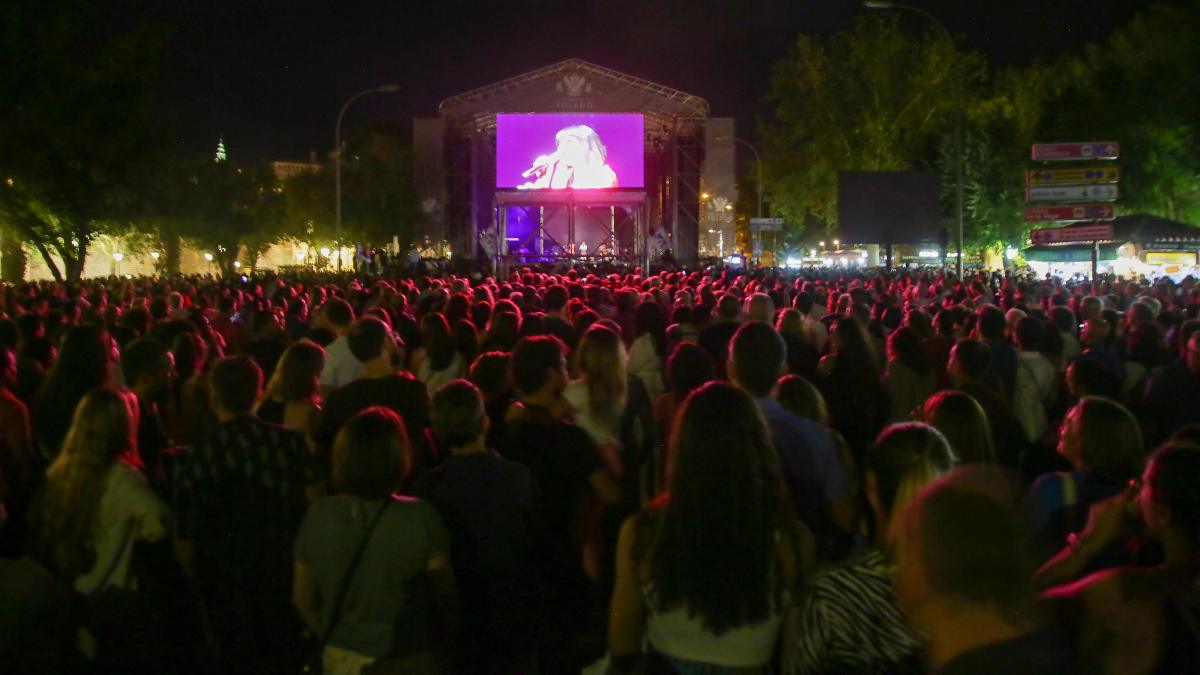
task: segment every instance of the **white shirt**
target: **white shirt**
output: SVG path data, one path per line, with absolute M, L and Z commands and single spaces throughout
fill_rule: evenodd
M 596 445 L 614 444 L 619 446 L 619 429 L 608 429 L 601 421 L 594 418 L 590 412 L 590 394 L 586 382 L 579 379 L 570 383 L 563 392 L 563 397 L 575 408 L 574 423 L 587 432 Z
M 1037 441 L 1049 430 L 1049 422 L 1045 407 L 1055 394 L 1055 368 L 1040 352 L 1019 351 L 1018 356 L 1018 366 L 1012 401 L 1012 408 L 1029 441 Z
M 164 522 L 168 509 L 151 489 L 139 471 L 119 461 L 109 472 L 105 491 L 101 497 L 99 515 L 94 535 L 96 562 L 90 571 L 75 580 L 75 589 L 87 595 L 100 590 L 99 585 L 104 576 L 112 569 L 105 586 L 129 587 L 129 566 L 133 548 L 133 540 L 126 541 L 128 532 L 139 539 L 153 542 L 162 539 L 166 534 Z
M 684 660 L 729 667 L 755 667 L 768 663 L 772 658 L 783 621 L 783 612 L 775 608 L 762 622 L 730 629 L 718 637 L 705 627 L 699 617 L 689 617 L 686 608 L 680 607 L 663 613 L 654 607 L 653 586 L 642 589 L 650 610 L 647 619 L 646 633 L 647 641 L 658 651 L 668 656 Z
M 664 386 L 662 374 L 662 360 L 657 352 L 654 340 L 650 334 L 646 333 L 636 339 L 629 350 L 627 371 L 639 377 L 645 386 L 651 400 L 664 391 Z
M 350 351 L 347 339 L 344 335 L 335 339 L 326 349 L 326 361 L 320 377 L 320 382 L 323 387 L 338 388 L 360 377 L 362 373 L 362 364 Z
M 813 345 L 818 354 L 824 355 L 826 346 L 828 339 L 828 328 L 819 320 L 813 315 L 817 314 L 815 305 L 813 310 L 804 320 L 804 326 L 813 340 Z
M 451 360 L 447 367 L 438 371 L 433 370 L 428 354 L 421 361 L 417 369 L 417 376 L 426 386 L 428 391 L 432 393 L 445 384 L 455 379 L 465 376 L 467 369 L 465 361 L 460 353 L 454 352 Z

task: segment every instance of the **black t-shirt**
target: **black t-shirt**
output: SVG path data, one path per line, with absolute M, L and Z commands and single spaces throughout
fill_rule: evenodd
M 466 621 L 477 628 L 475 639 L 489 638 L 484 633 L 504 628 L 505 623 L 527 618 L 533 585 L 530 570 L 534 517 L 534 477 L 523 464 L 504 459 L 492 451 L 473 454 L 448 456 L 443 464 L 417 478 L 413 491 L 415 495 L 432 503 L 442 517 L 450 536 L 450 553 Z
M 588 488 L 588 477 L 604 466 L 588 434 L 578 426 L 555 419 L 545 407 L 527 406 L 520 416 L 511 422 L 508 435 L 501 447 L 502 456 L 526 466 L 535 478 L 538 488 L 535 550 L 542 578 L 556 596 L 561 597 L 579 593 L 580 584 L 587 585 L 572 536 L 572 527 L 579 511 L 580 497 Z
M 275 370 L 287 346 L 281 339 L 265 339 L 249 342 L 244 351 L 254 359 L 262 371 L 264 383 L 269 381 Z
M 404 421 L 408 435 L 416 450 L 417 466 L 413 467 L 415 472 L 429 467 L 423 433 L 428 426 L 430 401 L 426 386 L 421 382 L 407 375 L 396 374 L 380 378 L 359 378 L 331 392 L 323 407 L 315 438 L 323 456 L 328 457 L 335 438 L 342 425 L 357 413 L 373 406 L 381 406 L 391 409 L 401 416 Z

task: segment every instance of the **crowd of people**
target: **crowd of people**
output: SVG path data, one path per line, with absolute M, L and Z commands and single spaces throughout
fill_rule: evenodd
M 442 273 L 383 278 L 334 275 L 112 279 L 0 286 L 0 671 L 76 673 L 579 673 L 1178 673 L 1200 658 L 1200 283 L 1111 279 L 1089 286 L 984 271 L 960 280 L 931 271 L 618 270 L 608 274 L 523 268 L 500 278 Z

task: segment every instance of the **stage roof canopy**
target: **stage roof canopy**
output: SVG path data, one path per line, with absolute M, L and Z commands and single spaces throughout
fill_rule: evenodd
M 490 127 L 496 113 L 609 112 L 643 113 L 662 118 L 706 118 L 709 113 L 709 104 L 703 98 L 584 61 L 573 58 L 510 78 L 445 99 L 439 106 L 440 116 L 461 121 L 475 120 Z

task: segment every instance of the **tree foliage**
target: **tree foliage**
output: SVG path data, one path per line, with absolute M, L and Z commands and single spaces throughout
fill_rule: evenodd
M 395 236 L 404 250 L 414 240 L 423 222 L 413 184 L 411 150 L 393 135 L 373 129 L 363 129 L 350 135 L 343 157 L 342 178 L 343 240 L 374 246 L 386 245 Z M 287 229 L 292 236 L 311 245 L 330 245 L 336 242 L 335 183 L 334 166 L 328 165 L 315 172 L 300 173 L 286 181 L 284 188 Z
M 1124 212 L 1146 212 L 1187 222 L 1200 223 L 1200 83 L 1200 1 L 1154 5 L 1106 40 L 1064 60 L 1061 70 L 1071 73 L 1070 80 L 1060 83 L 1048 107 L 1042 131 L 1046 139 L 1119 141 L 1121 145 L 1121 200 L 1117 207 Z
M 241 262 L 247 267 L 253 267 L 261 253 L 272 244 L 288 236 L 282 187 L 268 164 L 262 163 L 242 167 L 230 162 L 195 159 L 188 170 L 180 173 L 185 182 L 180 217 L 176 220 L 182 237 L 213 256 L 213 261 L 222 275 L 229 276 L 236 272 L 235 262 Z
M 0 7 L 0 93 L 0 184 L 0 217 L 7 228 L 36 249 L 56 278 L 74 280 L 81 275 L 89 244 L 99 235 L 121 233 L 138 206 L 137 187 L 132 179 L 141 155 L 162 139 L 152 121 L 150 107 L 162 31 L 155 25 L 113 35 L 96 29 L 98 13 L 87 3 L 64 0 L 11 0 Z
M 800 224 L 811 216 L 831 229 L 837 220 L 837 175 L 839 171 L 904 170 L 912 168 L 932 139 L 952 127 L 954 111 L 966 92 L 966 87 L 979 76 L 983 62 L 978 56 L 960 53 L 941 33 L 927 32 L 915 38 L 901 30 L 896 16 L 871 14 L 858 17 L 852 28 L 828 38 L 801 35 L 788 55 L 775 65 L 768 99 L 775 105 L 773 120 L 763 126 L 767 186 L 774 212 Z
M 775 66 L 769 98 L 774 105 L 773 119 L 761 126 L 769 192 L 774 211 L 802 228 L 832 229 L 836 223 L 837 171 L 921 169 L 940 174 L 943 223 L 953 231 L 956 183 L 952 111 L 961 104 L 964 110 L 964 188 L 965 240 L 969 250 L 1024 244 L 1030 228 L 1023 220 L 1025 170 L 1030 169 L 1029 146 L 1036 142 L 1115 140 L 1122 144 L 1120 213 L 1145 212 L 1188 222 L 1200 222 L 1200 39 L 1200 0 L 1179 3 L 1154 5 L 1108 39 L 1050 63 L 1037 62 L 1022 68 L 992 69 L 980 55 L 960 53 L 941 33 L 926 33 L 915 39 L 898 28 L 898 16 L 862 15 L 849 30 L 827 38 L 801 35 L 790 53 Z

